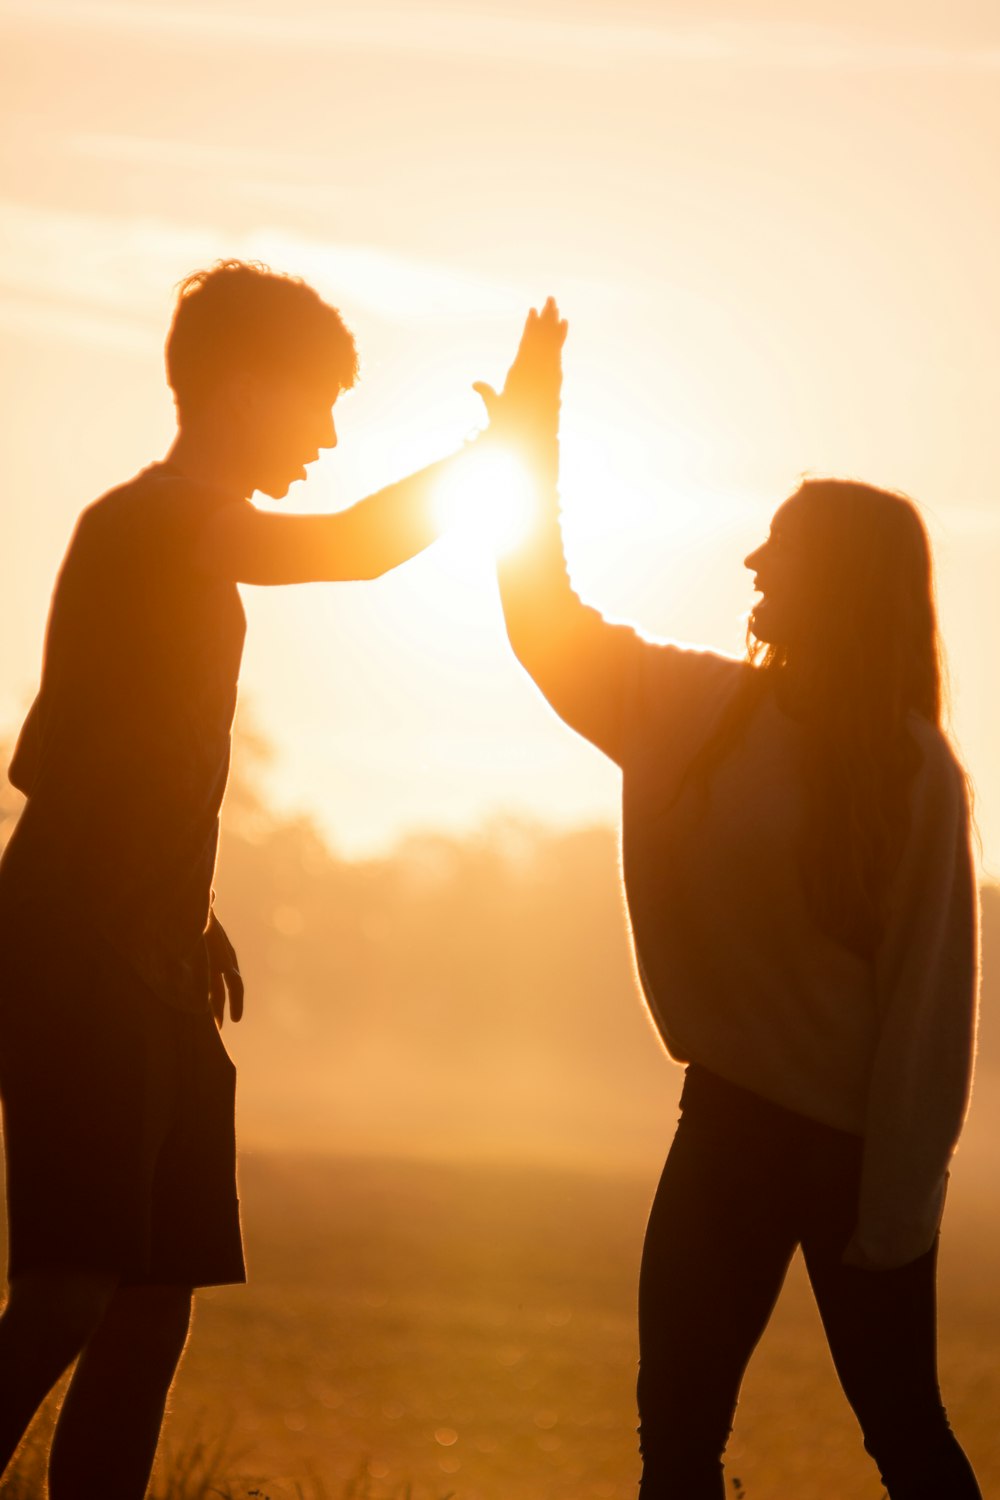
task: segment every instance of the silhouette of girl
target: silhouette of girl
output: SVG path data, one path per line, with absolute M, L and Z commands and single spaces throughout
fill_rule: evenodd
M 940 1401 L 936 1369 L 935 1264 L 947 1171 L 968 1104 L 977 992 L 977 910 L 964 775 L 942 731 L 939 653 L 928 539 L 914 504 L 902 496 L 850 481 L 807 479 L 776 512 L 767 539 L 745 560 L 761 596 L 750 614 L 747 660 L 650 641 L 582 604 L 570 587 L 562 552 L 556 495 L 560 352 L 566 329 L 552 301 L 531 316 L 502 395 L 479 385 L 498 436 L 527 445 L 547 473 L 534 543 L 500 567 L 508 635 L 516 655 L 559 715 L 623 768 L 623 872 L 639 973 L 654 1021 L 670 1056 L 687 1064 L 679 1124 L 649 1216 L 639 1284 L 641 1500 L 724 1500 L 723 1458 L 745 1366 L 771 1315 L 793 1252 L 800 1245 L 838 1374 L 891 1500 L 966 1500 L 981 1493 Z

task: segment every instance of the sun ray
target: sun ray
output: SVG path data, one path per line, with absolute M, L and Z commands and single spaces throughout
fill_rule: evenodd
M 438 489 L 435 504 L 438 523 L 449 532 L 474 541 L 500 555 L 507 553 L 523 540 L 530 526 L 534 507 L 535 484 L 526 463 L 508 449 L 491 446 L 473 446 L 450 471 Z

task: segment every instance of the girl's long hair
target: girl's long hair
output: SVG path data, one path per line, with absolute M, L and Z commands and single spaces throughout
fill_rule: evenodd
M 883 930 L 890 879 L 903 847 L 908 827 L 908 788 L 921 756 L 906 721 L 914 713 L 940 728 L 942 711 L 942 675 L 929 539 L 916 506 L 905 496 L 852 481 L 808 478 L 791 498 L 805 506 L 797 529 L 808 605 L 794 649 L 802 735 L 805 804 L 800 855 L 806 901 L 821 928 L 853 950 L 871 955 Z M 691 769 L 703 785 L 737 742 L 763 692 L 776 687 L 788 662 L 788 647 L 758 641 L 748 628 L 748 659 L 753 669 Z

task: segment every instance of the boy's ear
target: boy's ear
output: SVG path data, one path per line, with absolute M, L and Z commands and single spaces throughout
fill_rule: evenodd
M 232 419 L 255 424 L 261 414 L 265 399 L 264 383 L 260 375 L 250 370 L 240 370 L 227 376 L 219 390 L 219 400 L 220 410 Z

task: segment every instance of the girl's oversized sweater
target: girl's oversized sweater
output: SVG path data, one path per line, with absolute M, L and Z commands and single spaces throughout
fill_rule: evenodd
M 890 890 L 888 923 L 874 957 L 863 957 L 821 930 L 807 906 L 799 865 L 803 791 L 798 759 L 800 728 L 766 693 L 733 751 L 716 766 L 705 788 L 681 780 L 747 666 L 723 656 L 647 642 L 630 632 L 633 641 L 622 640 L 623 865 L 639 975 L 653 1018 L 672 1058 L 695 1062 L 791 1110 L 865 1138 L 856 1242 L 873 1264 L 902 1265 L 930 1247 L 940 1221 L 949 1164 L 967 1110 L 974 1050 L 978 980 L 977 904 L 963 776 L 942 733 L 914 714 L 908 727 L 921 754 L 910 788 L 908 838 Z
M 507 626 L 515 652 L 559 715 L 623 768 L 623 874 L 638 971 L 653 1019 L 671 1058 L 693 1062 L 809 1118 L 864 1137 L 863 1168 L 855 1243 L 875 1266 L 903 1265 L 931 1247 L 940 1219 L 950 1162 L 967 1109 L 975 1044 L 978 985 L 978 911 L 964 777 L 942 733 L 914 714 L 908 726 L 920 758 L 908 789 L 909 833 L 890 890 L 888 922 L 876 954 L 864 958 L 821 930 L 807 904 L 800 867 L 804 788 L 798 753 L 801 728 L 766 692 L 733 750 L 714 767 L 705 789 L 685 775 L 751 665 L 723 655 L 651 641 L 582 604 L 568 583 L 554 511 L 547 535 L 526 561 L 508 562 L 499 575 Z

